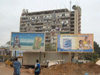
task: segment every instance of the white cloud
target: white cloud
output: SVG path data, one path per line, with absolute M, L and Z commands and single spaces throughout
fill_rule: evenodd
M 1 31 L 0 36 L 0 45 L 4 44 L 8 41 L 10 40 L 10 33 L 13 32 L 19 31 L 20 18 L 21 12 L 22 14 L 22 9 L 30 9 L 28 10 L 33 12 L 36 11 L 47 10 L 54 9 L 63 8 L 67 8 L 65 7 L 69 8 L 69 1 L 71 0 L 0 0 L 0 33 Z M 100 8 L 100 0 L 88 0 L 90 1 L 84 0 L 78 0 L 80 1 L 76 0 L 77 1 L 73 0 L 72 2 L 74 2 L 71 4 L 79 4 L 81 6 L 82 10 L 82 33 L 94 33 L 95 36 L 95 40 L 100 44 L 100 38 L 99 40 L 100 35 L 99 33 L 100 31 L 99 26 L 100 28 L 99 24 L 100 16 L 99 12 L 100 14 L 99 6 Z

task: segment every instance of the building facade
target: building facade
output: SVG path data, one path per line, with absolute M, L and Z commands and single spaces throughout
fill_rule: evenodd
M 56 47 L 57 35 L 58 34 L 65 34 L 63 33 L 72 34 L 79 34 L 81 31 L 81 8 L 78 6 L 73 6 L 73 10 L 71 11 L 67 9 L 63 9 L 49 10 L 45 11 L 33 12 L 28 12 L 28 10 L 23 10 L 23 11 L 20 18 L 20 32 L 44 32 L 46 34 L 45 38 L 46 50 L 56 50 L 55 47 Z

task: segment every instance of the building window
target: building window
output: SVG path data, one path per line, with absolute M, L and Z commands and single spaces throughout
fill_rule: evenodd
M 71 21 L 71 24 L 74 24 L 74 21 Z
M 68 17 L 71 15 L 68 13 L 66 13 L 65 16 Z
M 65 16 L 65 13 L 63 13 L 62 16 Z
M 71 31 L 74 31 L 74 29 L 71 29 Z
M 71 25 L 71 27 L 74 27 L 74 25 Z
M 74 14 L 71 14 L 71 16 L 74 16 Z
M 67 21 L 66 19 L 65 24 L 68 24 L 68 20 Z
M 35 20 L 35 17 L 32 17 L 31 20 Z
M 74 20 L 74 18 L 71 18 L 71 20 Z
M 34 26 L 34 24 L 30 24 L 33 26 Z
M 37 19 L 37 17 L 34 18 Z

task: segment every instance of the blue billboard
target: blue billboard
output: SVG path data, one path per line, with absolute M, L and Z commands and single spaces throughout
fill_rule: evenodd
M 57 39 L 58 37 L 57 42 L 57 51 L 60 52 L 94 52 L 94 48 L 93 39 L 93 34 L 62 34 L 58 35 Z
M 18 50 L 31 51 L 44 51 L 45 49 L 45 34 L 43 33 L 21 33 L 13 32 L 11 36 L 11 50 Z

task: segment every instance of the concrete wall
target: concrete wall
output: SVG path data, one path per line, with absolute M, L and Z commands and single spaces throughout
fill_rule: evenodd
M 41 65 L 46 65 L 47 64 L 47 60 L 50 61 L 56 61 L 63 60 L 63 63 L 70 61 L 68 59 L 68 54 L 66 53 L 58 53 L 54 52 L 50 53 L 52 52 L 39 53 L 34 53 L 30 52 L 32 53 L 24 53 L 23 56 L 23 65 L 34 65 L 37 59 L 40 61 Z

